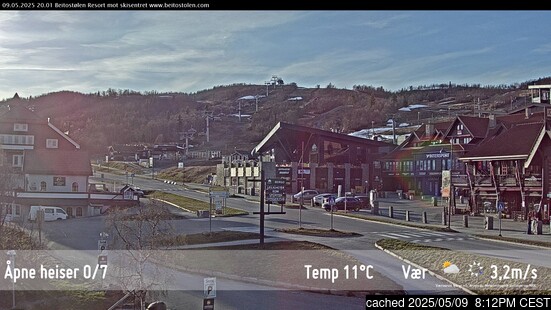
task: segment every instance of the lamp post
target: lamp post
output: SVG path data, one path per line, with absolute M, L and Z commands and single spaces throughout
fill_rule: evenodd
M 15 250 L 9 250 L 6 254 L 10 257 L 12 274 L 13 274 L 15 266 L 15 260 L 16 254 Z M 15 294 L 15 279 L 12 275 L 12 309 L 15 309 L 16 307 Z

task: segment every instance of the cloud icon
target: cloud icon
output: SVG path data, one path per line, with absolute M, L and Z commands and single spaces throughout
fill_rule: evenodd
M 460 272 L 459 268 L 454 264 L 451 265 L 443 269 L 443 272 L 449 274 L 455 274 Z

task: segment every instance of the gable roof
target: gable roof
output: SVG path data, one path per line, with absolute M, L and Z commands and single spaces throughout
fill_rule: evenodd
M 25 152 L 23 172 L 30 174 L 55 175 L 84 175 L 88 176 L 92 175 L 92 171 L 89 154 L 83 151 L 37 150 Z
M 465 156 L 460 158 L 462 161 L 473 160 L 509 159 L 527 159 L 530 155 L 535 147 L 537 147 L 541 141 L 542 132 L 545 132 L 543 123 L 533 123 L 529 124 L 523 124 L 515 126 L 492 138 L 487 139 L 476 148 L 471 151 Z
M 366 146 L 379 147 L 394 147 L 396 146 L 388 143 L 352 136 L 345 134 L 328 131 L 315 128 L 292 124 L 281 122 L 279 122 L 264 138 L 257 146 L 255 146 L 251 152 L 252 155 L 258 154 L 265 151 L 269 144 L 278 140 L 277 133 L 285 133 L 295 137 L 301 133 L 312 134 L 323 136 L 329 139 L 353 143 L 362 144 Z
M 457 116 L 455 120 L 451 122 L 444 135 L 445 138 L 450 134 L 453 129 L 455 124 L 458 122 L 462 123 L 471 134 L 473 138 L 484 138 L 486 137 L 489 125 L 489 118 L 483 118 L 461 115 L 463 116 Z

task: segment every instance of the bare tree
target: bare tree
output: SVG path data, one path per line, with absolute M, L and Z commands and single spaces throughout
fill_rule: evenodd
M 130 292 L 139 303 L 140 309 L 144 309 L 146 296 L 149 295 L 166 293 L 161 286 L 167 284 L 170 279 L 169 275 L 161 270 L 158 265 L 154 264 L 154 260 L 162 260 L 163 251 L 158 251 L 162 241 L 170 234 L 171 227 L 167 220 L 171 217 L 168 209 L 161 203 L 150 199 L 147 203 L 142 203 L 137 207 L 124 210 L 115 210 L 110 213 L 107 221 L 109 229 L 113 238 L 113 245 L 109 248 L 123 251 L 117 251 L 119 262 L 118 267 L 115 267 L 118 283 L 125 292 Z

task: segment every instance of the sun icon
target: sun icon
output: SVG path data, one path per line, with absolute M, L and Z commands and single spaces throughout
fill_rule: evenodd
M 451 262 L 449 261 L 445 261 L 443 264 L 443 268 L 447 268 L 447 267 L 451 266 Z

